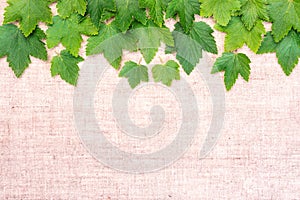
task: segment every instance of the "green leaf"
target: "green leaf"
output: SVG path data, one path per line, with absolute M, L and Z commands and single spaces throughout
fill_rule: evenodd
M 88 4 L 87 9 L 87 11 L 90 15 L 92 21 L 95 26 L 99 28 L 100 24 L 101 24 L 101 20 L 103 17 L 103 15 L 108 14 L 105 12 L 116 11 L 116 7 L 115 2 L 114 0 L 87 0 Z
M 44 44 L 41 40 L 45 38 L 45 34 L 41 29 L 37 28 L 31 35 L 26 38 L 23 34 L 18 28 L 17 26 L 10 24 L 0 26 L 0 57 L 7 56 L 7 60 L 9 63 L 9 65 L 12 69 L 17 77 L 20 77 L 24 71 L 28 66 L 31 62 L 30 55 L 43 60 L 47 60 L 47 52 Z
M 139 5 L 138 0 L 116 0 L 117 12 L 115 19 L 115 21 L 119 29 L 123 32 L 129 29 L 129 27 L 134 19 L 135 19 L 143 24 L 146 24 L 147 20 L 145 9 L 140 8 Z
M 93 36 L 88 39 L 88 43 L 86 49 L 87 55 L 91 55 L 95 54 L 104 53 L 104 56 L 115 69 L 119 69 L 122 58 L 122 49 L 126 49 L 130 51 L 134 51 L 137 49 L 136 44 L 136 40 L 134 36 L 130 33 L 123 34 L 120 31 L 115 24 L 116 23 L 113 23 L 109 24 L 101 24 L 100 26 L 99 33 L 97 36 Z
M 119 74 L 119 77 L 124 77 L 128 78 L 129 86 L 130 84 L 131 88 L 134 88 L 142 82 L 147 82 L 149 81 L 148 74 L 148 70 L 146 66 L 140 65 L 134 62 L 130 61 L 128 63 L 127 61 Z
M 218 58 L 215 63 L 213 67 L 212 72 L 213 73 L 224 71 L 225 71 L 224 80 L 227 91 L 229 91 L 235 83 L 237 79 L 239 74 L 243 77 L 243 79 L 247 81 L 249 80 L 250 72 L 250 65 L 249 65 L 251 62 L 249 58 L 244 54 L 240 53 L 236 54 L 229 52 L 231 53 L 223 53 L 222 57 Z
M 81 17 L 76 14 L 72 14 L 70 18 L 64 19 L 58 16 L 54 16 L 53 19 L 53 24 L 49 26 L 48 30 L 46 31 L 47 35 L 47 45 L 50 49 L 56 46 L 61 42 L 64 47 L 74 56 L 77 57 L 83 40 L 81 34 L 88 35 L 96 35 L 98 32 L 96 28 L 93 25 L 90 18 L 85 18 L 81 21 Z
M 193 24 L 195 14 L 199 14 L 199 7 L 200 5 L 199 0 L 172 0 L 169 4 L 167 8 L 166 14 L 166 18 L 170 18 L 175 16 L 177 14 L 179 15 L 180 23 L 186 33 L 190 31 L 189 30 Z
M 78 77 L 79 70 L 78 63 L 83 61 L 83 58 L 79 57 L 75 57 L 65 50 L 63 50 L 60 54 L 60 55 L 53 57 L 52 61 L 51 62 L 51 75 L 53 76 L 60 75 L 61 78 L 67 82 L 73 85 L 76 85 Z
M 219 30 L 227 33 L 226 37 L 225 38 L 225 51 L 230 52 L 228 51 L 233 51 L 240 48 L 245 44 L 254 52 L 257 52 L 260 46 L 263 39 L 262 37 L 266 32 L 264 27 L 262 23 L 262 21 L 258 20 L 253 28 L 249 31 L 244 25 L 240 18 L 241 17 L 233 17 L 229 24 L 225 27 L 216 26 L 215 28 Z
M 277 51 L 276 50 L 278 43 L 275 42 L 273 37 L 271 33 L 272 32 L 267 32 L 259 49 L 257 52 L 257 54 L 269 53 L 273 53 Z
M 51 11 L 49 7 L 49 2 L 46 0 L 6 0 L 9 5 L 9 6 L 5 8 L 4 18 L 4 22 L 5 24 L 10 22 L 19 21 L 20 23 L 20 28 L 26 37 L 30 35 L 35 29 L 38 23 L 41 22 L 45 22 L 50 23 L 51 21 L 51 15 L 52 17 Z
M 167 3 L 166 4 L 166 0 L 139 0 L 139 3 L 140 7 L 144 8 L 148 8 L 149 10 L 149 14 L 151 18 L 157 25 L 161 27 L 164 22 L 164 15 L 163 11 L 165 11 Z
M 190 32 L 190 34 L 191 38 L 198 42 L 201 46 L 203 50 L 214 54 L 217 54 L 218 52 L 215 39 L 214 38 L 212 35 L 213 31 L 214 32 L 212 28 L 204 22 L 194 22 L 194 23 Z
M 116 14 L 115 11 L 104 10 L 101 17 L 100 22 L 106 22 L 106 20 L 109 20 L 115 17 Z
M 176 57 L 182 66 L 184 70 L 187 74 L 191 73 L 202 56 L 202 50 L 216 54 L 217 54 L 217 50 L 216 43 L 212 34 L 213 31 L 210 26 L 203 22 L 194 22 L 192 26 L 191 30 L 189 34 L 185 34 L 183 29 L 178 22 L 175 26 L 175 29 L 172 34 L 174 38 L 175 44 L 175 48 L 167 48 L 166 52 L 176 51 L 177 53 Z
M 267 33 L 257 54 L 277 52 L 276 53 L 276 55 L 278 59 L 278 62 L 281 66 L 284 72 L 287 76 L 291 74 L 296 65 L 298 64 L 300 56 L 300 34 L 293 30 L 291 30 L 287 36 L 283 38 L 280 42 L 276 43 L 270 32 Z
M 272 27 L 272 33 L 274 36 L 275 41 L 278 42 L 286 36 L 292 28 L 296 29 L 296 30 L 300 31 L 300 1 L 298 0 L 269 0 L 270 5 L 269 8 L 270 18 L 271 18 L 273 22 Z
M 179 65 L 174 61 L 170 60 L 164 65 L 156 65 L 152 68 L 152 72 L 153 76 L 155 82 L 161 82 L 166 85 L 169 86 L 171 86 L 173 80 L 180 80 L 180 78 Z
M 213 16 L 217 23 L 223 26 L 226 26 L 229 22 L 231 18 L 231 17 L 236 11 L 240 10 L 241 5 L 239 1 L 240 0 L 200 0 L 201 4 L 201 8 L 200 12 L 201 16 L 208 17 Z
M 151 21 L 148 21 L 146 25 L 142 25 L 141 23 L 135 23 L 133 24 L 133 28 L 134 29 L 130 30 L 135 37 L 136 37 L 138 42 L 137 45 L 141 52 L 147 64 L 150 63 L 155 56 L 162 41 L 163 42 L 169 46 L 174 46 L 174 40 L 172 36 L 172 34 L 168 28 L 164 27 L 161 28 L 155 24 Z
M 241 18 L 244 24 L 248 30 L 251 30 L 259 19 L 267 21 L 269 21 L 267 6 L 267 1 L 265 0 L 240 0 L 242 5 L 240 13 L 241 14 Z
M 83 16 L 85 14 L 86 10 L 87 4 L 86 0 L 58 0 L 57 6 L 56 6 L 60 17 L 64 18 L 64 19 L 71 16 L 71 14 L 76 12 L 77 13 Z

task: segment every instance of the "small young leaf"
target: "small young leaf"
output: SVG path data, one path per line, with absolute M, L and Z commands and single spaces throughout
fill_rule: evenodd
M 30 55 L 43 60 L 47 60 L 47 52 L 44 43 L 40 40 L 45 39 L 45 35 L 43 31 L 38 28 L 34 30 L 32 34 L 27 37 L 26 38 L 20 30 L 19 30 L 17 26 L 10 24 L 0 26 L 0 58 L 6 56 L 10 66 L 14 72 L 17 77 L 20 77 L 24 71 L 28 66 L 31 62 Z
M 96 35 L 98 32 L 96 28 L 93 25 L 90 18 L 86 18 L 81 21 L 79 16 L 77 14 L 73 14 L 70 18 L 64 19 L 58 16 L 54 16 L 53 19 L 53 24 L 49 26 L 48 30 L 46 31 L 47 35 L 47 45 L 50 49 L 56 46 L 61 42 L 64 47 L 74 56 L 77 57 L 83 40 L 81 34 L 90 35 Z
M 130 84 L 131 88 L 134 88 L 142 82 L 148 82 L 149 78 L 148 77 L 148 70 L 146 66 L 140 65 L 134 62 L 130 61 L 128 63 L 127 61 L 119 74 L 119 77 L 124 77 L 128 78 L 129 86 Z
M 152 72 L 153 76 L 155 82 L 161 82 L 166 85 L 169 86 L 171 86 L 173 80 L 180 80 L 180 77 L 179 66 L 175 61 L 171 60 L 170 60 L 164 65 L 156 65 L 152 68 Z
M 229 91 L 235 83 L 237 79 L 239 74 L 243 77 L 243 79 L 247 81 L 249 80 L 250 70 L 250 59 L 244 54 L 240 53 L 236 54 L 232 53 L 223 53 L 222 57 L 218 58 L 215 63 L 213 67 L 212 72 L 213 73 L 224 71 L 225 71 L 225 76 L 224 80 L 227 91 Z
M 79 70 L 78 63 L 83 61 L 83 58 L 79 56 L 77 57 L 75 57 L 65 50 L 63 50 L 60 54 L 60 55 L 53 57 L 52 61 L 51 62 L 51 75 L 53 76 L 60 75 L 61 78 L 67 82 L 73 85 L 75 85 L 77 84 L 78 74 Z

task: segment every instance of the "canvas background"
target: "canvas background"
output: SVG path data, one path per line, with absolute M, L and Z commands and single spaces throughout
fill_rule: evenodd
M 209 125 L 211 114 L 210 94 L 201 78 L 195 72 L 188 79 L 197 96 L 201 113 L 197 137 L 189 150 L 172 165 L 162 170 L 147 174 L 136 175 L 119 172 L 103 165 L 91 156 L 82 144 L 77 134 L 73 118 L 73 96 L 74 88 L 57 77 L 51 79 L 49 62 L 45 62 L 32 58 L 32 63 L 20 79 L 15 78 L 4 57 L 0 61 L 0 199 L 171 199 L 300 199 L 300 92 L 300 66 L 298 65 L 290 77 L 285 76 L 277 62 L 274 54 L 254 55 L 245 47 L 240 52 L 246 52 L 252 61 L 251 77 L 249 83 L 239 79 L 231 91 L 226 93 L 226 108 L 225 119 L 221 135 L 215 147 L 205 159 L 199 160 L 198 155 L 203 137 Z M 173 95 L 164 89 L 152 87 L 144 87 L 136 92 L 130 101 L 129 114 L 137 125 L 146 126 L 150 123 L 149 112 L 152 104 L 158 103 L 164 107 L 167 114 L 165 122 L 167 127 L 157 138 L 143 143 L 126 138 L 114 123 L 110 104 L 110 100 L 118 74 L 113 70 L 109 70 L 100 82 L 96 100 L 97 118 L 103 124 L 106 136 L 119 148 L 132 152 L 150 152 L 164 147 L 175 136 L 180 120 L 180 106 Z M 225 34 L 215 33 L 220 53 Z M 5 1 L 1 0 L 0 7 L 0 21 L 2 24 Z M 139 54 L 125 56 L 139 61 Z M 50 51 L 50 59 L 60 47 L 59 47 Z M 212 61 L 216 58 L 211 56 Z

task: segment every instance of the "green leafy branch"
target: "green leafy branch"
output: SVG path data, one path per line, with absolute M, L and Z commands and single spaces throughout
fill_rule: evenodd
M 82 34 L 89 37 L 86 49 L 86 55 L 102 54 L 116 70 L 120 70 L 119 76 L 127 78 L 132 89 L 142 82 L 149 81 L 148 69 L 146 66 L 130 61 L 121 66 L 123 50 L 133 52 L 140 51 L 146 63 L 151 63 L 162 43 L 166 46 L 165 53 L 174 53 L 176 60 L 171 60 L 153 67 L 151 72 L 155 81 L 170 86 L 173 80 L 180 80 L 180 65 L 186 73 L 190 74 L 202 57 L 203 51 L 218 54 L 216 42 L 212 34 L 214 30 L 204 22 L 195 22 L 195 15 L 206 17 L 212 17 L 216 23 L 214 29 L 226 33 L 223 53 L 216 61 L 212 69 L 212 73 L 225 71 L 224 80 L 227 91 L 231 89 L 240 75 L 244 80 L 249 81 L 251 60 L 244 53 L 237 53 L 237 50 L 246 45 L 255 53 L 259 54 L 268 53 L 276 53 L 278 61 L 286 75 L 290 75 L 298 63 L 300 55 L 300 0 L 7 0 L 8 5 L 5 9 L 3 24 L 0 28 L 0 57 L 7 57 L 7 61 L 17 77 L 20 77 L 31 62 L 30 56 L 44 60 L 48 60 L 46 47 L 53 48 L 60 44 L 66 48 L 57 55 L 51 59 L 51 76 L 60 75 L 62 79 L 71 84 L 76 85 L 80 70 L 78 64 L 84 59 L 78 54 L 83 42 Z M 172 33 L 164 24 L 167 18 L 178 20 Z M 58 12 L 58 16 L 53 16 L 50 8 L 50 4 L 55 4 Z M 273 23 L 271 32 L 266 32 L 263 22 Z M 41 22 L 46 23 L 48 28 L 45 33 L 38 27 Z

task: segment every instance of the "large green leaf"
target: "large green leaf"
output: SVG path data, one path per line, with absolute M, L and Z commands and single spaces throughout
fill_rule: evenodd
M 130 51 L 134 51 L 137 49 L 136 44 L 136 38 L 130 33 L 121 33 L 121 32 L 117 27 L 115 23 L 110 23 L 112 24 L 102 24 L 100 25 L 99 34 L 88 39 L 87 50 L 86 48 L 87 55 L 91 55 L 95 54 L 104 53 L 104 56 L 114 68 L 119 69 L 122 58 L 122 50 L 125 49 Z
M 276 55 L 278 59 L 278 62 L 281 66 L 283 70 L 286 75 L 290 75 L 297 64 L 298 64 L 300 56 L 300 34 L 293 30 L 291 30 L 287 36 L 283 38 L 280 42 L 275 42 L 274 38 L 271 34 L 271 32 L 268 32 L 265 37 L 259 50 L 257 53 L 259 54 L 266 53 L 271 53 L 276 52 Z
M 300 0 L 269 0 L 270 4 L 269 9 L 270 16 L 273 22 L 272 27 L 272 33 L 274 36 L 275 41 L 278 42 L 286 36 L 292 28 L 296 29 L 296 30 L 300 31 Z
M 86 0 L 58 0 L 57 7 L 57 8 L 59 14 L 62 18 L 66 18 L 71 16 L 71 14 L 75 13 L 75 12 L 83 16 L 85 14 L 86 10 L 87 4 Z
M 241 20 L 240 17 L 233 17 L 229 24 L 225 27 L 217 26 L 214 27 L 219 30 L 227 33 L 226 37 L 225 38 L 225 51 L 230 52 L 228 51 L 233 51 L 240 48 L 245 44 L 254 52 L 257 52 L 260 46 L 263 39 L 263 36 L 266 32 L 264 26 L 260 20 L 256 23 L 254 27 L 249 31 L 245 26 Z
M 204 50 L 212 53 L 217 54 L 217 48 L 215 40 L 212 34 L 213 31 L 210 26 L 203 22 L 194 22 L 191 28 L 190 33 L 186 34 L 180 24 L 178 22 L 175 26 L 175 30 L 173 31 L 173 35 L 175 43 L 175 48 L 172 49 L 177 53 L 176 56 L 177 60 L 179 61 L 183 68 L 186 73 L 189 74 L 192 72 L 196 65 L 202 57 L 202 51 Z
M 46 31 L 47 35 L 47 45 L 50 49 L 56 46 L 61 42 L 64 47 L 73 55 L 77 57 L 83 40 L 81 34 L 88 35 L 95 35 L 99 32 L 97 30 L 92 23 L 90 18 L 86 18 L 82 20 L 81 21 L 81 17 L 76 14 L 72 14 L 70 18 L 64 19 L 58 16 L 54 16 L 53 19 L 53 24 L 49 26 L 48 30 Z
M 87 9 L 87 11 L 90 15 L 91 19 L 95 26 L 99 28 L 101 24 L 101 19 L 105 18 L 105 14 L 106 16 L 107 12 L 111 12 L 116 11 L 116 7 L 115 2 L 114 0 L 87 0 L 88 4 Z M 110 18 L 109 16 L 108 18 Z
M 10 5 L 9 6 L 5 8 L 4 21 L 4 23 L 14 22 L 15 21 L 19 21 L 20 23 L 20 28 L 26 37 L 32 33 L 35 29 L 38 23 L 41 22 L 45 22 L 50 23 L 51 21 L 51 11 L 49 7 L 48 8 L 49 2 L 46 0 L 9 0 L 6 2 Z
M 146 62 L 146 63 L 150 63 L 155 56 L 162 41 L 163 42 L 169 46 L 174 46 L 174 40 L 172 36 L 172 34 L 168 28 L 164 27 L 160 27 L 152 22 L 153 21 L 148 21 L 146 25 L 142 25 L 141 23 L 135 23 L 133 24 L 133 28 L 131 31 L 137 40 L 138 41 L 137 45 L 141 52 Z
M 239 1 L 240 0 L 200 0 L 201 4 L 201 13 L 200 11 L 201 16 L 208 17 L 213 16 L 217 23 L 223 26 L 226 26 L 229 22 L 233 14 L 240 9 L 241 5 Z
M 176 16 L 174 15 L 178 14 L 180 20 L 181 26 L 182 24 L 183 29 L 186 33 L 189 32 L 195 18 L 194 17 L 195 14 L 199 14 L 199 7 L 200 5 L 199 0 L 172 0 L 168 5 L 166 14 L 166 18 L 170 18 Z
M 23 34 L 18 28 L 17 26 L 10 24 L 0 26 L 0 57 L 7 56 L 7 60 L 9 63 L 9 65 L 12 69 L 17 77 L 20 77 L 24 71 L 28 66 L 31 62 L 30 57 L 31 56 L 44 60 L 47 60 L 47 52 L 44 43 L 40 40 L 45 39 L 45 34 L 41 29 L 37 28 L 30 36 L 26 37 Z
M 242 5 L 240 12 L 242 21 L 248 30 L 251 30 L 255 25 L 258 20 L 262 20 L 269 21 L 269 19 L 267 7 L 267 1 L 265 0 L 240 0 Z
M 133 21 L 133 19 L 135 19 L 143 24 L 146 24 L 147 20 L 146 12 L 145 9 L 140 8 L 139 5 L 138 0 L 116 0 L 117 12 L 115 19 L 116 24 L 117 24 L 119 29 L 124 32 L 124 31 L 128 30 L 130 26 Z

